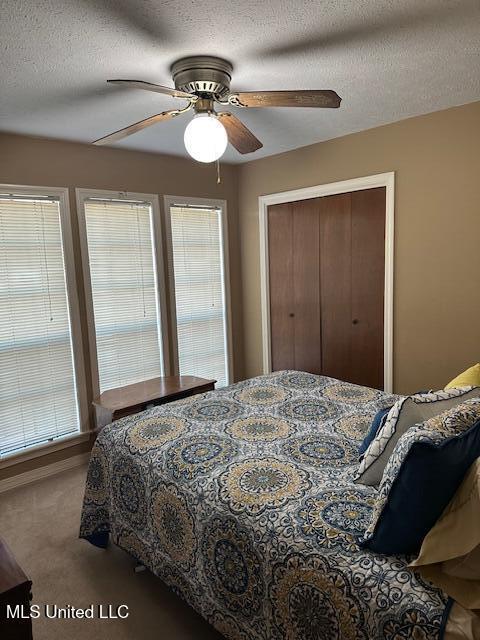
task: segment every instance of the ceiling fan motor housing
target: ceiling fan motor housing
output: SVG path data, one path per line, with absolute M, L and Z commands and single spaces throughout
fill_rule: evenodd
M 230 88 L 231 76 L 233 69 L 231 63 L 223 59 L 211 56 L 194 56 L 180 59 L 172 65 L 171 70 L 176 89 L 201 96 L 211 97 L 213 95 L 219 98 L 222 98 L 228 95 Z

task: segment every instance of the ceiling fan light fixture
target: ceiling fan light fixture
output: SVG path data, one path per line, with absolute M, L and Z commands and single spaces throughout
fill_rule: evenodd
M 185 147 L 190 156 L 197 161 L 205 163 L 211 163 L 220 158 L 225 152 L 228 142 L 227 133 L 224 126 L 214 114 L 208 113 L 197 113 L 186 127 L 184 135 L 184 141 Z
M 221 58 L 209 56 L 191 56 L 175 61 L 171 68 L 175 88 L 156 84 L 142 80 L 126 79 L 109 79 L 109 83 L 128 88 L 141 89 L 170 96 L 174 98 L 188 100 L 185 106 L 161 112 L 95 140 L 93 144 L 100 145 L 112 143 L 138 132 L 157 123 L 171 120 L 184 113 L 193 109 L 196 115 L 187 127 L 184 136 L 185 147 L 190 156 L 199 162 L 210 163 L 221 158 L 229 142 L 240 154 L 249 154 L 262 148 L 262 142 L 232 113 L 224 110 L 217 115 L 215 111 L 216 104 L 241 108 L 301 107 L 314 108 L 338 108 L 342 100 L 334 90 L 302 90 L 252 91 L 234 92 L 230 90 L 233 68 L 230 62 Z

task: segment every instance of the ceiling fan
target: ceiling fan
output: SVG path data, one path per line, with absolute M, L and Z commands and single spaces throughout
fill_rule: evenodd
M 231 92 L 230 84 L 233 68 L 230 62 L 220 58 L 209 56 L 195 56 L 180 59 L 172 65 L 171 70 L 175 89 L 139 80 L 106 80 L 110 83 L 136 89 L 142 89 L 172 96 L 174 98 L 187 100 L 187 104 L 183 107 L 159 113 L 94 141 L 98 145 L 114 142 L 137 132 L 158 122 L 170 120 L 192 109 L 195 113 L 194 117 L 187 126 L 184 135 L 185 146 L 189 154 L 196 160 L 202 162 L 213 162 L 222 156 L 229 142 L 241 155 L 254 152 L 263 146 L 253 133 L 234 115 L 227 111 L 215 112 L 215 105 L 245 108 L 272 107 L 300 107 L 339 108 L 341 99 L 334 90 L 271 91 Z

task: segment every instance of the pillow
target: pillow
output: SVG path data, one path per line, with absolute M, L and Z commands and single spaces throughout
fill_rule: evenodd
M 378 486 L 380 482 L 387 463 L 400 437 L 412 426 L 422 422 L 449 409 L 470 398 L 480 397 L 480 387 L 468 387 L 461 389 L 455 389 L 411 396 L 398 400 L 391 409 L 383 425 L 367 449 L 359 466 L 355 481 L 359 483 L 371 486 Z
M 393 405 L 380 409 L 374 418 L 371 426 L 367 435 L 364 440 L 360 446 L 359 450 L 359 454 L 363 454 L 370 443 L 374 438 L 379 429 L 385 422 L 386 417 L 389 411 Z M 434 391 L 430 389 L 431 390 L 425 390 L 417 391 L 414 395 L 416 396 L 424 394 L 429 394 Z
M 375 437 L 378 431 L 384 424 L 391 407 L 387 407 L 379 410 L 375 416 L 370 427 L 368 432 L 360 446 L 358 452 L 360 456 L 363 456 L 368 447 Z
M 409 566 L 413 568 L 425 578 L 441 589 L 452 598 L 468 609 L 480 609 L 480 458 L 478 458 L 470 469 L 459 488 L 440 518 L 424 539 L 419 555 Z
M 478 612 L 466 609 L 456 602 L 450 600 L 451 607 L 447 606 L 446 610 L 448 617 L 443 636 L 443 640 L 478 640 L 480 637 L 480 615 L 477 615 Z
M 453 388 L 463 387 L 471 385 L 474 386 L 480 386 L 480 363 L 474 365 L 463 372 L 456 377 L 452 380 L 445 386 L 445 390 Z
M 477 581 L 477 585 L 480 589 L 480 541 L 477 546 L 469 552 L 459 558 L 453 558 L 449 560 L 445 560 L 442 564 L 444 573 L 448 576 L 470 581 Z M 473 608 L 480 608 L 480 597 L 477 604 L 479 605 Z
M 478 515 L 480 511 L 480 458 L 478 458 L 465 477 L 460 487 L 441 517 L 425 538 L 418 558 L 409 565 L 455 600 L 468 609 L 480 609 L 480 519 Z
M 359 544 L 372 551 L 388 554 L 408 554 L 417 553 L 425 537 L 450 501 L 470 466 L 480 454 L 480 397 L 465 401 L 456 407 L 411 428 L 400 438 L 386 467 L 376 500 L 371 521 Z

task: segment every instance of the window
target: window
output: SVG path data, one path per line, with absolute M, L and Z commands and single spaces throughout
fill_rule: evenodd
M 171 231 L 170 264 L 174 286 L 174 303 L 178 357 L 178 370 L 181 375 L 196 375 L 217 380 L 217 387 L 224 386 L 230 383 L 230 356 L 228 324 L 226 278 L 226 262 L 224 252 L 224 240 L 226 233 L 224 218 L 224 206 L 186 206 L 177 204 L 167 198 L 165 208 L 168 213 L 168 225 Z
M 70 241 L 66 209 L 67 195 L 63 190 L 52 190 L 51 195 L 44 195 L 45 188 L 30 192 L 19 187 L 14 193 L 3 193 L 0 185 L 0 456 L 8 456 L 27 448 L 77 433 L 80 429 L 77 382 L 73 352 L 70 310 L 77 314 L 76 299 L 69 301 L 64 249 Z
M 96 196 L 86 191 L 79 192 L 80 210 L 84 215 L 89 269 L 86 280 L 90 280 L 99 385 L 99 392 L 164 375 L 162 337 L 157 279 L 157 263 L 155 255 L 155 237 L 153 219 L 153 200 L 137 199 L 131 194 L 124 197 L 109 197 L 105 194 Z

